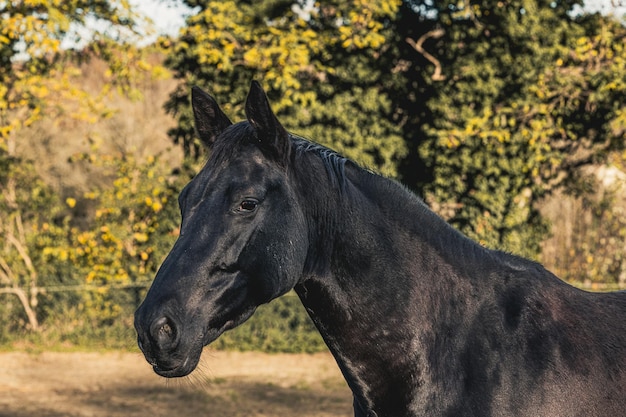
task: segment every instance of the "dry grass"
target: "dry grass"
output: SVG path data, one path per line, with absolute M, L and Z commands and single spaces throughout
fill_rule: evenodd
M 347 417 L 353 415 L 351 394 L 330 354 L 300 355 L 271 355 L 267 354 L 205 351 L 200 371 L 183 380 L 166 380 L 155 375 L 139 353 L 43 353 L 37 354 L 17 353 L 0 353 L 0 416 L 23 417 L 30 416 L 49 417 L 74 416 L 79 417 L 200 416 Z

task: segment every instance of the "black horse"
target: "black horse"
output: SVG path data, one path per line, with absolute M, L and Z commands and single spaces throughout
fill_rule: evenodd
M 294 289 L 328 345 L 353 392 L 355 416 L 518 416 L 609 417 L 626 416 L 626 292 L 592 294 L 570 287 L 535 262 L 481 247 L 453 229 L 403 186 L 364 169 L 328 149 L 288 133 L 276 118 L 260 85 L 253 82 L 245 106 L 247 120 L 233 125 L 211 96 L 194 87 L 191 93 L 197 133 L 212 153 L 204 168 L 182 191 L 179 199 L 182 215 L 181 233 L 134 318 L 140 346 L 155 372 L 166 377 L 186 376 L 196 367 L 203 347 L 249 318 L 258 306 Z

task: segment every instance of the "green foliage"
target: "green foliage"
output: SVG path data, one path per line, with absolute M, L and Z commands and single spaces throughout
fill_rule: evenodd
M 249 321 L 235 329 L 225 333 L 211 345 L 217 348 L 247 351 L 252 350 L 260 350 L 273 353 L 312 353 L 326 350 L 326 345 L 295 294 L 291 293 L 258 308 L 254 315 Z
M 167 53 L 167 65 L 181 82 L 165 105 L 179 123 L 169 132 L 190 158 L 180 167 L 169 167 L 158 157 L 141 161 L 124 154 L 106 155 L 96 151 L 73 158 L 106 178 L 84 194 L 56 193 L 37 175 L 33 162 L 14 157 L 16 131 L 37 122 L 43 114 L 91 122 L 112 114 L 102 99 L 114 89 L 140 100 L 135 88 L 140 78 L 162 76 L 165 72 L 144 58 L 152 49 L 140 50 L 124 40 L 133 29 L 133 15 L 125 3 L 41 0 L 0 3 L 0 205 L 0 344 L 23 338 L 39 343 L 128 348 L 134 344 L 132 314 L 177 235 L 179 219 L 176 198 L 204 153 L 194 136 L 189 98 L 190 85 L 199 85 L 213 93 L 233 120 L 243 118 L 243 103 L 251 79 L 262 80 L 279 117 L 288 129 L 331 147 L 362 164 L 390 176 L 398 176 L 421 193 L 430 205 L 450 222 L 480 243 L 536 258 L 548 227 L 537 210 L 537 202 L 558 189 L 579 187 L 580 168 L 623 152 L 626 146 L 626 28 L 606 16 L 576 16 L 572 11 L 581 1 L 524 0 L 472 2 L 357 0 L 316 3 L 287 0 L 240 1 L 224 0 L 188 0 L 183 3 L 197 8 L 178 38 L 159 40 Z M 260 307 L 248 323 L 223 335 L 215 344 L 217 348 L 295 352 L 324 350 L 323 342 L 296 298 L 290 295 Z M 567 278 L 597 282 L 623 278 L 624 215 L 609 195 L 594 206 L 592 238 L 600 244 L 582 243 L 573 250 Z M 111 23 L 112 31 L 100 33 L 80 54 L 58 49 L 73 24 L 83 25 L 88 15 Z M 103 90 L 91 95 L 76 86 L 82 57 L 103 57 L 108 81 Z
M 389 175 L 397 174 L 397 161 L 407 153 L 397 124 L 392 120 L 393 112 L 391 101 L 382 88 L 387 75 L 375 62 L 381 60 L 382 48 L 389 33 L 388 21 L 398 9 L 399 1 L 373 1 L 327 2 L 297 14 L 294 1 L 237 2 L 225 0 L 204 2 L 185 2 L 191 6 L 200 6 L 198 13 L 189 17 L 179 39 L 170 46 L 167 65 L 181 81 L 181 85 L 172 95 L 167 105 L 168 110 L 178 118 L 178 126 L 170 132 L 176 143 L 181 143 L 187 155 L 197 157 L 202 149 L 195 140 L 188 94 L 192 85 L 199 85 L 208 89 L 222 102 L 227 113 L 241 119 L 243 103 L 250 81 L 256 77 L 264 82 L 278 116 L 289 130 L 312 137 L 319 142 L 344 151 L 355 160 Z
M 85 284 L 76 253 L 82 248 L 71 241 L 72 236 L 78 241 L 81 235 L 70 227 L 68 207 L 60 203 L 59 197 L 36 173 L 32 162 L 15 156 L 17 133 L 41 119 L 43 114 L 52 119 L 68 118 L 90 122 L 108 116 L 112 112 L 103 103 L 103 99 L 114 86 L 127 95 L 133 95 L 135 82 L 146 75 L 155 76 L 162 74 L 158 66 L 150 65 L 145 58 L 150 49 L 141 50 L 127 42 L 133 34 L 134 18 L 127 2 L 34 0 L 0 2 L 0 150 L 0 247 L 0 297 L 10 300 L 0 308 L 7 329 L 14 331 L 26 329 L 45 332 L 59 324 L 72 324 L 87 312 L 98 319 L 113 318 L 108 314 L 116 310 L 114 301 L 99 309 L 85 309 L 85 297 L 104 299 L 106 297 L 90 295 L 82 297 L 55 290 Z M 80 74 L 80 64 L 90 57 L 99 57 L 107 64 L 106 75 L 108 81 L 101 92 L 94 94 L 79 88 L 74 81 Z M 103 31 L 94 30 L 90 44 L 78 53 L 61 50 L 61 42 L 76 40 L 74 28 L 86 25 L 88 20 L 102 22 Z M 147 266 L 150 262 L 141 251 L 138 255 Z M 70 207 L 76 201 L 68 200 Z M 78 265 L 70 264 L 70 260 L 76 261 Z
M 324 2 L 303 10 L 300 4 L 288 1 L 245 2 L 217 1 L 186 3 L 202 7 L 199 13 L 189 18 L 179 40 L 169 47 L 168 65 L 182 82 L 166 106 L 178 118 L 178 126 L 170 132 L 175 141 L 182 144 L 187 155 L 197 156 L 201 149 L 195 141 L 188 95 L 191 84 L 204 85 L 224 103 L 226 113 L 240 115 L 249 79 L 260 78 L 265 83 L 278 114 L 288 128 L 338 150 L 357 161 L 387 175 L 398 175 L 422 193 L 431 206 L 466 234 L 484 244 L 536 258 L 549 225 L 538 215 L 535 203 L 567 182 L 581 166 L 597 161 L 610 150 L 623 148 L 624 120 L 624 28 L 608 18 L 597 16 L 575 16 L 572 11 L 579 1 L 519 0 L 476 4 L 468 2 Z M 433 76 L 432 62 L 439 66 L 440 75 Z M 424 47 L 433 51 L 428 60 Z
M 428 73 L 422 75 L 431 95 L 424 104 L 430 120 L 419 119 L 421 136 L 417 149 L 431 180 L 422 185 L 426 199 L 463 232 L 484 244 L 533 257 L 539 254 L 539 244 L 548 229 L 536 209 L 536 202 L 574 177 L 580 167 L 602 159 L 611 150 L 624 148 L 624 45 L 626 30 L 616 22 L 600 16 L 574 17 L 571 11 L 576 2 L 557 2 L 524 0 L 471 5 L 467 2 L 438 5 L 436 23 L 445 28 L 445 35 L 437 42 L 438 56 L 446 81 L 431 80 Z
M 93 323 L 94 327 L 109 325 L 128 313 L 124 310 L 123 305 L 138 305 L 138 291 L 128 291 L 126 300 L 121 292 L 112 292 L 113 288 L 141 288 L 148 283 L 169 250 L 178 232 L 178 217 L 177 194 L 187 178 L 179 176 L 169 180 L 169 168 L 159 162 L 158 158 L 151 157 L 144 163 L 138 163 L 132 157 L 122 155 L 110 156 L 80 155 L 83 161 L 101 166 L 114 175 L 112 185 L 85 193 L 83 204 L 93 203 L 97 208 L 88 229 L 72 228 L 67 246 L 45 248 L 43 253 L 62 261 L 70 261 L 74 266 L 74 274 L 83 277 L 83 284 L 96 290 L 86 292 L 82 301 L 84 313 Z M 76 199 L 68 198 L 66 203 L 73 207 L 76 203 Z

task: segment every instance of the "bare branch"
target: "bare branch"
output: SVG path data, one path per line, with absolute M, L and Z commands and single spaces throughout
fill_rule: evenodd
M 15 280 L 14 274 L 13 274 L 12 270 L 4 258 L 0 257 L 0 278 L 8 285 L 10 285 L 14 284 Z
M 24 263 L 30 273 L 31 279 L 37 279 L 37 274 L 30 257 L 28 254 L 27 250 L 21 242 L 10 232 L 6 237 L 6 238 L 15 248 L 18 252 Z
M 21 303 L 23 307 L 29 321 L 31 328 L 35 331 L 39 331 L 39 325 L 35 310 L 31 306 L 28 301 L 27 293 L 21 288 L 17 287 L 6 287 L 4 288 L 0 288 L 0 294 L 4 293 L 13 294 L 17 296 Z
M 437 39 L 442 37 L 445 33 L 444 29 L 438 28 L 428 32 L 423 35 L 416 41 L 410 38 L 406 38 L 406 42 L 414 48 L 417 52 L 421 54 L 430 62 L 435 66 L 435 70 L 431 78 L 435 81 L 443 81 L 446 77 L 442 73 L 442 67 L 440 62 L 432 55 L 425 50 L 422 45 L 427 39 L 432 38 Z

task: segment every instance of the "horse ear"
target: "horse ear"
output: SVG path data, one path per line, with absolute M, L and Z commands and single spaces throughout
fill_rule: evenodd
M 253 81 L 250 88 L 246 101 L 245 110 L 246 115 L 249 122 L 256 132 L 260 144 L 262 148 L 270 152 L 282 165 L 286 166 L 289 159 L 291 144 L 288 133 L 278 120 L 272 110 L 267 97 L 261 86 L 257 81 Z
M 217 136 L 224 130 L 232 124 L 228 117 L 223 112 L 213 97 L 194 85 L 192 89 L 192 105 L 194 116 L 196 132 L 203 143 L 209 148 L 213 145 Z

